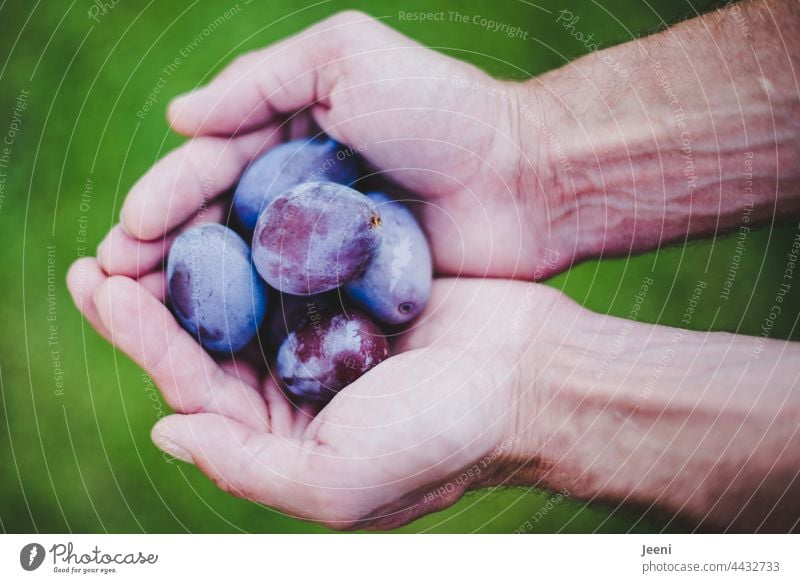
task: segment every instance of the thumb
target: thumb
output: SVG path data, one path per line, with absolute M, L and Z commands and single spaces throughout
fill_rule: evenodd
M 337 75 L 335 67 L 343 46 L 348 46 L 354 39 L 364 35 L 364 27 L 375 26 L 375 21 L 367 15 L 356 12 L 343 12 L 325 20 L 273 46 L 240 56 L 207 85 L 178 97 L 170 104 L 168 117 L 173 129 L 186 135 L 244 133 L 274 120 L 278 114 L 293 112 L 325 101 Z

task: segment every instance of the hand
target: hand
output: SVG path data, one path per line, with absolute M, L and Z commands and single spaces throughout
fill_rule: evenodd
M 247 164 L 260 152 L 287 137 L 307 134 L 315 126 L 359 151 L 376 172 L 423 200 L 416 206 L 431 241 L 437 273 L 448 275 L 542 278 L 571 264 L 566 242 L 550 218 L 561 216 L 542 151 L 521 150 L 518 132 L 518 103 L 523 97 L 519 85 L 496 81 L 473 67 L 427 49 L 363 14 L 346 11 L 276 45 L 238 57 L 208 85 L 173 101 L 168 118 L 174 129 L 193 138 L 161 161 L 134 186 L 122 209 L 122 224 L 100 248 L 99 258 L 109 274 L 136 275 L 153 266 L 137 260 L 139 242 L 157 240 L 186 221 L 196 210 L 233 186 Z M 524 98 L 530 109 L 536 106 L 532 89 L 526 88 Z M 537 180 L 521 174 L 535 168 Z
M 262 380 L 259 372 L 240 360 L 217 364 L 173 318 L 158 296 L 162 288 L 152 274 L 138 283 L 122 276 L 106 277 L 92 259 L 82 259 L 70 271 L 69 284 L 76 302 L 90 320 L 151 375 L 177 414 L 162 419 L 153 430 L 153 440 L 169 454 L 196 465 L 226 491 L 335 528 L 392 528 L 454 503 L 467 489 L 504 481 L 507 463 L 521 446 L 517 408 L 537 351 L 541 326 L 535 325 L 550 313 L 559 293 L 537 285 L 495 280 L 437 280 L 429 307 L 418 325 L 398 339 L 394 355 L 342 391 L 317 416 L 311 406 L 292 407 L 269 374 Z
M 507 320 L 533 301 L 525 285 L 506 282 L 437 282 L 430 308 L 415 327 L 396 342 L 394 356 L 339 395 L 320 414 L 310 405 L 295 406 L 286 400 L 269 373 L 242 361 L 216 363 L 176 322 L 163 305 L 164 283 L 159 267 L 176 233 L 196 222 L 223 220 L 224 203 L 211 200 L 232 187 L 251 158 L 283 139 L 307 133 L 312 121 L 338 140 L 358 147 L 370 163 L 424 199 L 422 220 L 432 242 L 438 272 L 501 275 L 541 275 L 560 266 L 559 253 L 538 254 L 547 213 L 518 201 L 520 153 L 515 142 L 513 102 L 497 96 L 513 90 L 471 67 L 424 49 L 363 15 L 349 13 L 335 17 L 279 45 L 239 59 L 208 86 L 178 101 L 169 110 L 174 129 L 198 136 L 157 164 L 134 186 L 123 207 L 122 223 L 111 231 L 98 250 L 99 265 L 89 258 L 76 263 L 68 278 L 75 301 L 92 324 L 149 372 L 177 413 L 153 430 L 156 442 L 182 459 L 193 461 L 228 491 L 342 528 L 359 526 L 390 527 L 452 503 L 467 489 L 496 478 L 514 447 L 515 400 L 521 374 L 514 362 L 527 347 L 529 323 L 513 322 L 521 331 L 516 340 L 506 339 Z M 284 114 L 299 110 L 288 124 Z M 536 291 L 537 298 L 554 292 Z

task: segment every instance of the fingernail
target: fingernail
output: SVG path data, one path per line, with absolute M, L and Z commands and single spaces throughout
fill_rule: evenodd
M 128 210 L 130 205 L 124 204 L 120 212 L 120 222 L 119 224 L 125 234 L 132 238 L 138 238 L 135 233 L 136 233 L 134 218 L 132 211 Z
M 165 453 L 181 461 L 188 463 L 193 463 L 193 459 L 188 451 L 168 438 L 163 436 L 157 436 L 155 439 L 156 446 Z

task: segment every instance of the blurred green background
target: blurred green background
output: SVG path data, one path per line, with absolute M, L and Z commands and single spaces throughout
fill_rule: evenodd
M 325 530 L 221 493 L 193 467 L 166 462 L 150 442 L 148 431 L 165 408 L 137 367 L 90 330 L 73 307 L 63 280 L 73 259 L 92 252 L 116 217 L 126 191 L 153 162 L 182 141 L 168 132 L 162 111 L 170 98 L 203 82 L 237 54 L 276 41 L 344 8 L 361 8 L 432 48 L 474 63 L 501 78 L 526 78 L 557 67 L 587 50 L 554 22 L 558 9 L 567 8 L 580 17 L 580 27 L 608 47 L 709 9 L 710 3 L 671 0 L 582 2 L 495 0 L 449 1 L 321 1 L 304 7 L 304 0 L 159 2 L 109 1 L 105 10 L 87 0 L 69 3 L 5 0 L 0 3 L 0 134 L 13 131 L 11 150 L 0 178 L 0 323 L 0 528 L 6 532 L 317 532 Z M 697 279 L 709 282 L 692 324 L 697 329 L 735 330 L 756 335 L 773 301 L 795 226 L 767 228 L 748 237 L 731 298 L 721 301 L 718 295 L 735 252 L 736 238 L 696 243 L 630 259 L 591 262 L 573 269 L 551 282 L 596 311 L 626 316 L 644 277 L 656 280 L 644 303 L 640 320 L 678 326 Z M 675 522 L 646 520 L 632 511 L 573 502 L 532 489 L 472 493 L 449 510 L 426 517 L 403 529 L 410 532 L 512 532 L 529 520 L 533 532 L 615 532 L 681 529 Z M 466 24 L 399 22 L 397 11 L 455 10 L 517 25 L 530 32 L 527 42 Z M 236 13 L 198 43 L 168 76 L 163 71 L 207 26 L 233 7 Z M 790 338 L 800 303 L 795 290 L 773 332 L 772 337 Z M 165 80 L 152 110 L 140 118 L 136 115 L 161 77 Z M 19 95 L 27 92 L 27 107 L 15 121 L 13 112 Z M 63 372 L 63 388 L 54 374 L 55 360 Z

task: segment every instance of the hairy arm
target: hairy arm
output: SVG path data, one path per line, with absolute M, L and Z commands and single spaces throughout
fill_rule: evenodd
M 530 110 L 520 107 L 519 125 L 525 152 L 531 153 L 522 182 L 524 192 L 543 187 L 556 194 L 553 232 L 557 234 L 559 248 L 577 261 L 590 257 L 643 252 L 657 246 L 797 216 L 800 208 L 800 5 L 796 1 L 769 0 L 740 3 L 683 23 L 658 34 L 592 54 L 519 86 L 520 103 L 537 103 L 539 115 L 526 115 Z M 559 25 L 575 27 L 566 13 Z M 541 186 L 541 176 L 551 182 Z
M 558 70 L 519 85 L 519 128 L 524 152 L 521 197 L 543 188 L 551 195 L 551 245 L 573 259 L 641 252 L 666 244 L 796 217 L 800 212 L 800 3 L 773 0 L 733 5 L 646 38 L 586 56 Z M 800 516 L 800 346 L 794 343 L 720 333 L 701 333 L 648 325 L 562 308 L 559 326 L 550 326 L 530 369 L 537 372 L 523 388 L 519 418 L 520 451 L 500 475 L 503 482 L 536 483 L 582 498 L 664 509 L 715 529 L 782 531 L 795 530 Z M 566 13 L 559 25 L 575 26 Z
M 800 344 L 724 333 L 706 333 L 644 324 L 588 312 L 563 297 L 552 310 L 561 325 L 547 327 L 526 369 L 534 372 L 521 387 L 518 418 L 519 449 L 500 473 L 502 483 L 539 484 L 583 499 L 655 509 L 684 516 L 706 528 L 718 530 L 785 532 L 797 528 L 800 513 Z

